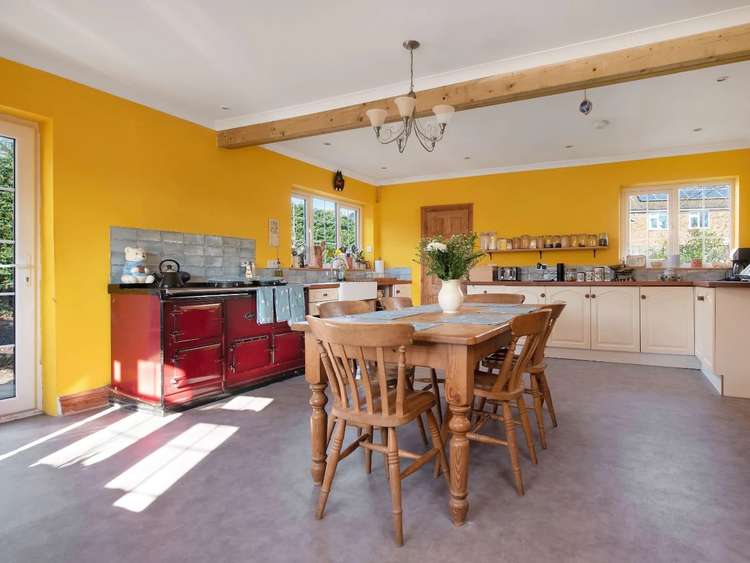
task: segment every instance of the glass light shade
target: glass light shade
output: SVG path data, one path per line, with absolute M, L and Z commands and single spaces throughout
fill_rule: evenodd
M 416 103 L 416 99 L 410 96 L 403 96 L 395 98 L 394 100 L 399 110 L 401 117 L 404 118 L 411 116 L 414 110 Z
M 384 124 L 387 115 L 387 111 L 383 109 L 371 109 L 366 111 L 366 115 L 370 121 L 370 123 L 373 128 L 380 127 Z
M 447 124 L 451 118 L 455 110 L 453 106 L 447 105 L 435 105 L 432 109 L 436 117 L 437 122 L 440 124 Z

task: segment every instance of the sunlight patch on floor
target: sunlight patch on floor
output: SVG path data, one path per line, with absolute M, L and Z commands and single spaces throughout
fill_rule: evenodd
M 238 427 L 234 426 L 198 423 L 147 456 L 104 486 L 107 488 L 123 490 L 127 493 L 112 504 L 117 507 L 134 512 L 140 512 L 144 510 L 188 472 L 237 431 Z
M 102 411 L 44 436 L 7 453 L 0 455 L 0 462 L 15 455 L 55 438 L 68 432 L 76 429 L 88 423 L 105 416 L 119 409 L 119 405 L 115 405 Z
M 47 456 L 46 456 L 30 466 L 47 465 L 57 468 L 67 467 L 76 463 L 80 463 L 85 466 L 96 464 L 109 458 L 171 422 L 181 415 L 178 413 L 163 417 L 141 412 L 136 412 Z
M 249 411 L 260 412 L 273 402 L 273 398 L 247 396 L 248 395 L 239 395 L 228 400 L 209 405 L 200 410 L 219 410 L 217 409 L 236 411 Z

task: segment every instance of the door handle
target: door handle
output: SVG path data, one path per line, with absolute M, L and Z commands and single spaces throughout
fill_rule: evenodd
M 647 296 L 646 298 L 646 295 L 641 295 L 641 299 L 644 300 L 646 300 Z
M 596 298 L 596 294 L 591 294 L 591 298 L 593 299 Z
M 705 296 L 697 296 L 697 301 L 705 301 Z
M 256 314 L 255 313 L 247 312 L 249 313 L 245 313 L 244 318 L 245 320 L 250 321 L 256 318 Z

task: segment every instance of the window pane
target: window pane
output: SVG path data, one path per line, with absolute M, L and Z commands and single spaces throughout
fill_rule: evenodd
M 14 231 L 14 192 L 2 190 L 0 193 L 0 240 L 15 240 Z
M 344 207 L 339 207 L 340 229 L 340 245 L 349 249 L 354 246 L 358 246 L 358 213 L 356 209 Z
M 317 198 L 313 198 L 312 204 L 313 206 L 313 215 L 312 238 L 314 244 L 326 243 L 327 248 L 336 248 L 336 226 L 335 205 L 334 201 Z
M 9 138 L 0 136 L 0 188 L 8 188 L 13 189 L 15 186 L 14 161 L 15 145 L 15 141 Z
M 304 248 L 306 243 L 306 233 L 307 229 L 306 218 L 306 199 L 292 195 L 291 202 L 292 226 L 292 248 L 300 250 Z
M 669 219 L 669 193 L 663 192 L 633 194 L 628 197 L 628 211 L 629 243 L 628 254 L 637 255 L 645 255 L 648 260 L 665 259 L 669 253 L 670 228 Z
M 695 260 L 699 260 L 706 265 L 727 262 L 730 256 L 731 226 L 730 188 L 727 184 L 719 186 L 693 186 L 679 190 L 679 230 L 680 260 L 682 264 L 689 265 Z
M 14 397 L 16 395 L 15 388 L 15 359 L 14 348 L 15 336 L 14 313 L 14 296 L 0 296 L 0 400 Z

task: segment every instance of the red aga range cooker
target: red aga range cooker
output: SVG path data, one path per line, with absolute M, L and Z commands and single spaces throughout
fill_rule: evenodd
M 277 379 L 301 371 L 304 365 L 304 341 L 302 333 L 292 332 L 287 322 L 259 325 L 256 321 L 256 292 L 254 288 L 238 285 L 234 287 L 206 284 L 193 284 L 184 288 L 162 289 L 146 287 L 140 289 L 111 284 L 111 386 L 114 399 L 118 401 L 143 403 L 163 409 L 185 405 Z

